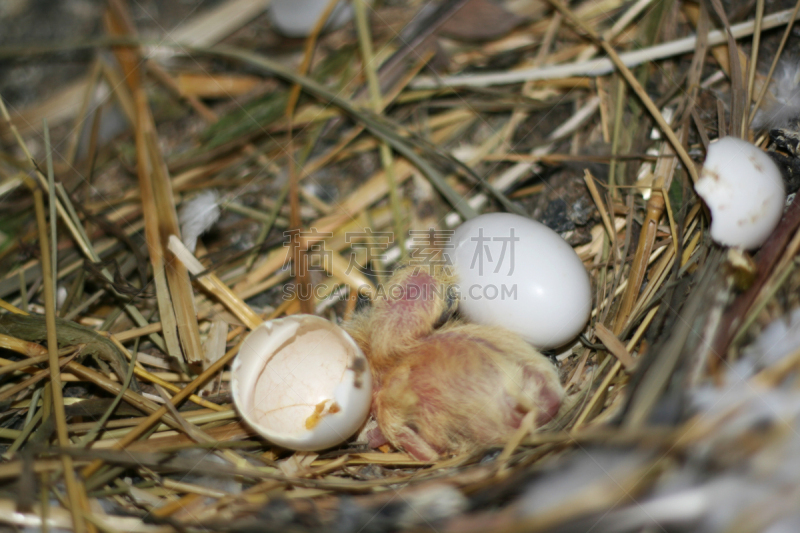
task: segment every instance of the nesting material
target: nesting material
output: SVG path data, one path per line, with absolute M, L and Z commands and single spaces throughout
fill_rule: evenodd
M 297 315 L 264 323 L 248 335 L 232 366 L 231 385 L 234 401 L 244 420 L 256 431 L 273 443 L 290 449 L 308 451 L 324 449 L 343 442 L 363 424 L 369 411 L 372 387 L 371 376 L 363 353 L 344 330 L 324 319 L 309 315 Z
M 25 17 L 0 17 L 0 36 L 13 58 L 1 79 L 0 130 L 8 154 L 0 159 L 0 192 L 5 210 L 0 237 L 0 374 L 2 483 L 13 490 L 0 497 L 0 525 L 22 529 L 146 531 L 213 531 L 388 532 L 425 529 L 459 533 L 534 531 L 800 531 L 800 431 L 799 205 L 792 205 L 752 262 L 742 248 L 723 249 L 708 239 L 707 212 L 682 172 L 697 184 L 709 137 L 750 136 L 747 127 L 771 57 L 796 55 L 778 43 L 791 14 L 767 3 L 764 15 L 731 26 L 752 62 L 718 56 L 725 16 L 720 7 L 709 17 L 691 1 L 667 10 L 627 1 L 604 16 L 565 3 L 501 2 L 519 16 L 517 29 L 489 32 L 495 0 L 377 3 L 353 28 L 292 40 L 266 29 L 268 1 L 218 0 L 212 9 L 178 1 L 149 18 L 119 2 L 78 9 L 86 1 L 24 2 Z M 466 266 L 502 280 L 473 290 L 441 269 L 413 266 L 452 252 L 448 219 L 470 220 L 490 211 L 515 212 L 557 226 L 546 205 L 558 202 L 569 212 L 581 267 L 591 280 L 591 342 L 573 343 L 549 360 L 508 325 L 564 327 L 552 302 L 537 317 L 521 298 L 502 301 L 502 284 L 535 282 L 532 264 L 557 265 L 540 244 L 528 244 L 515 223 L 468 237 Z M 797 176 L 796 68 L 778 73 L 771 95 L 780 107 L 768 124 L 785 177 Z M 204 235 L 196 257 L 181 245 L 172 205 L 200 212 L 201 233 L 219 199 L 245 198 L 219 229 Z M 93 27 L 92 42 L 130 43 L 93 62 L 100 49 L 77 55 L 63 75 L 52 48 L 86 39 Z M 516 305 L 493 326 L 466 319 L 471 295 L 481 307 Z M 125 135 L 103 135 L 110 108 L 97 99 L 101 93 L 126 112 Z M 657 151 L 651 194 L 644 200 L 630 170 L 651 166 Z M 53 276 L 66 291 L 54 325 L 39 314 L 54 300 Z M 420 91 L 432 72 L 459 91 Z M 324 310 L 327 320 L 297 316 L 303 308 Z M 634 50 L 634 36 L 646 33 L 653 45 Z M 64 31 L 41 42 L 40 27 Z M 143 34 L 165 46 L 136 46 Z M 53 153 L 53 195 L 45 170 Z M 174 282 L 182 261 L 192 274 Z M 573 333 L 587 327 L 583 307 Z M 290 2 L 311 15 L 309 0 Z M 84 65 L 80 84 L 67 81 Z M 353 339 L 334 326 L 342 319 Z M 45 116 L 52 139 L 41 136 Z M 164 61 L 173 51 L 186 61 Z M 255 80 L 247 94 L 235 88 Z

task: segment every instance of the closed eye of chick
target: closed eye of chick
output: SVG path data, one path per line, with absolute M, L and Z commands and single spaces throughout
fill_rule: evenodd
M 419 460 L 434 460 L 443 455 L 474 452 L 485 447 L 504 444 L 519 426 L 527 413 L 533 411 L 536 425 L 546 424 L 558 413 L 564 394 L 557 372 L 551 362 L 515 333 L 500 327 L 471 324 L 452 317 L 458 304 L 454 277 L 443 267 L 407 267 L 397 269 L 387 285 L 386 297 L 377 299 L 370 310 L 354 318 L 346 327 L 365 353 L 372 368 L 374 385 L 372 410 L 379 427 L 369 435 L 372 447 L 388 442 Z

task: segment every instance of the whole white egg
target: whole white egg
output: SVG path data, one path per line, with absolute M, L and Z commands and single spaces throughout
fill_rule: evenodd
M 485 325 L 497 325 L 516 332 L 537 348 L 543 349 L 561 346 L 575 338 L 586 325 L 591 309 L 591 287 L 588 274 L 577 254 L 558 234 L 541 223 L 518 215 L 506 213 L 491 213 L 476 217 L 464 223 L 455 230 L 453 237 L 454 249 L 447 254 L 458 278 L 460 293 L 459 309 L 468 320 Z
M 355 433 L 365 421 L 370 409 L 372 388 L 371 373 L 363 352 L 343 329 L 325 319 L 311 315 L 294 315 L 285 318 L 268 321 L 253 330 L 246 338 L 232 365 L 231 386 L 234 403 L 245 421 L 256 431 L 273 443 L 286 448 L 305 451 L 320 450 L 339 444 Z
M 318 20 L 324 12 L 329 2 L 328 0 L 272 0 L 270 5 L 269 16 L 274 27 L 281 33 L 289 37 L 298 38 L 304 38 L 310 35 Z M 325 25 L 324 30 L 339 28 L 353 18 L 353 9 L 349 2 L 341 1 L 334 9 Z

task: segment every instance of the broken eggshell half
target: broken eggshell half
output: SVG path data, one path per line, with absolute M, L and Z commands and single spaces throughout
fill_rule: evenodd
M 720 244 L 750 250 L 760 247 L 771 234 L 781 219 L 786 201 L 786 192 L 780 170 L 767 153 L 756 146 L 744 140 L 728 136 L 711 143 L 699 179 L 695 185 L 695 189 L 709 207 L 712 217 L 710 231 L 712 238 Z
M 365 421 L 370 409 L 372 389 L 371 373 L 365 356 L 349 335 L 340 327 L 322 318 L 311 315 L 296 315 L 266 322 L 255 329 L 247 336 L 232 365 L 231 386 L 233 399 L 244 420 L 257 432 L 276 445 L 299 451 L 321 450 L 339 444 L 355 433 Z

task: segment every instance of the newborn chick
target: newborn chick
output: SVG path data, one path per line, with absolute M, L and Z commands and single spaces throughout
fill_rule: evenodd
M 373 374 L 373 411 L 380 429 L 369 436 L 373 448 L 387 442 L 421 460 L 434 460 L 443 454 L 464 453 L 506 442 L 528 412 L 534 411 L 536 424 L 541 425 L 552 419 L 559 410 L 564 391 L 553 365 L 519 336 L 502 328 L 470 324 L 451 318 L 458 301 L 453 278 L 443 268 L 407 267 L 396 270 L 387 286 L 386 297 L 377 299 L 371 310 L 355 318 L 346 328 L 359 344 L 370 362 Z

